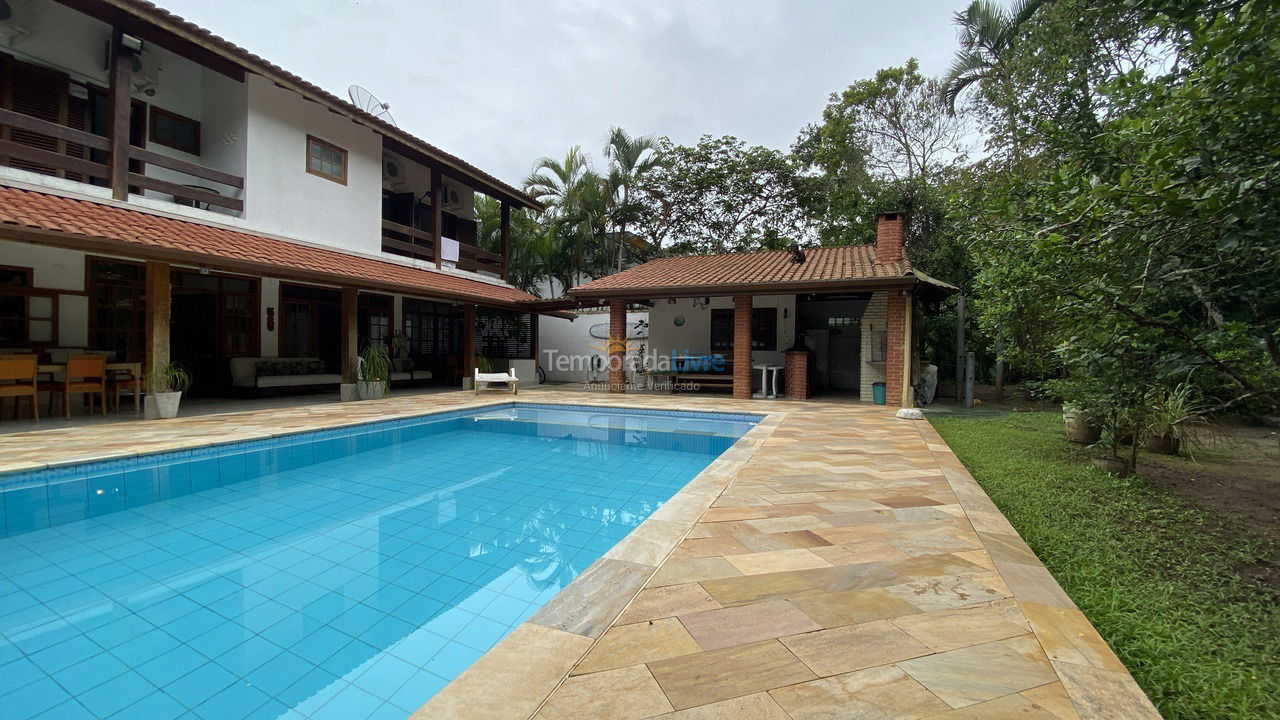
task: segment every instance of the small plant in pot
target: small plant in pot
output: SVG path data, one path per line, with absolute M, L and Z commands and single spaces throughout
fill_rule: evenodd
M 389 392 L 389 385 L 391 369 L 391 359 L 384 344 L 380 342 L 369 342 L 363 349 L 358 356 L 357 389 L 358 396 L 363 400 L 375 399 L 385 397 Z
M 1207 426 L 1205 406 L 1197 399 L 1195 387 L 1188 382 L 1182 382 L 1170 390 L 1155 390 L 1149 395 L 1147 417 L 1146 447 L 1148 451 L 1159 454 L 1174 455 L 1184 448 L 1198 441 L 1201 433 Z
M 191 385 L 191 376 L 180 366 L 174 363 L 165 363 L 157 366 L 146 377 L 150 392 L 153 396 L 156 409 L 158 416 L 163 419 L 171 419 L 177 416 L 182 394 Z

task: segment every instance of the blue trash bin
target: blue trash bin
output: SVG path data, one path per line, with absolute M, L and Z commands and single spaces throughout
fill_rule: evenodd
M 872 384 L 873 402 L 878 405 L 886 405 L 886 383 L 882 382 L 876 382 Z

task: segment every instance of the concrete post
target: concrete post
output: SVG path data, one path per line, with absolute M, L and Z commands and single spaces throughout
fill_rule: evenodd
M 964 406 L 970 408 L 974 406 L 974 398 L 973 394 L 974 388 L 975 360 L 975 356 L 974 352 L 965 352 L 964 390 Z
M 956 400 L 960 401 L 963 396 L 965 365 L 965 345 L 966 297 L 960 294 L 957 298 L 957 307 L 955 365 Z

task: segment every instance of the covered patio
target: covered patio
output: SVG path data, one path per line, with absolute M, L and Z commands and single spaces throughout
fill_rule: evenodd
M 802 400 L 818 393 L 843 396 L 895 407 L 914 407 L 914 389 L 930 359 L 921 357 L 918 327 L 925 306 L 957 290 L 916 270 L 904 253 L 901 214 L 881 213 L 875 245 L 661 258 L 573 288 L 567 293 L 577 302 L 607 304 L 610 311 L 609 392 L 623 393 L 642 384 L 652 387 L 654 379 L 674 390 L 724 387 L 737 399 L 779 396 Z M 649 306 L 649 342 L 642 352 L 627 340 L 627 309 L 635 305 Z

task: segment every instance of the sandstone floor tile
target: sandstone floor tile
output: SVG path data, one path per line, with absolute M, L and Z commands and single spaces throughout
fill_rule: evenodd
M 881 588 L 806 595 L 792 599 L 791 603 L 824 628 L 832 628 L 919 613 L 919 609 Z
M 866 524 L 819 528 L 814 532 L 832 544 L 841 545 L 846 545 L 875 540 L 884 540 L 896 538 L 895 532 L 884 524 L 872 523 Z
M 1024 691 L 1020 694 L 1040 707 L 1049 711 L 1057 718 L 1064 720 L 1079 720 L 1079 715 L 1076 709 L 1061 682 L 1054 682 Z
M 951 553 L 921 555 L 888 564 L 888 566 L 903 575 L 918 579 L 931 577 L 954 576 L 980 572 L 990 572 L 987 568 L 963 559 Z
M 888 591 L 927 612 L 970 606 L 1002 599 L 1010 596 L 997 573 L 976 573 L 971 575 L 922 579 L 889 587 Z
M 887 621 L 875 621 L 862 624 L 825 630 L 783 638 L 782 642 L 818 676 L 825 677 L 890 663 L 927 654 L 929 649 Z
M 911 720 L 933 716 L 950 708 L 903 671 L 893 666 L 882 666 L 843 674 L 773 690 L 770 694 L 793 720 L 880 720 L 890 718 L 898 720 Z
M 1041 565 L 1040 561 L 1026 543 L 1017 535 L 1001 533 L 979 532 L 979 537 L 989 554 L 994 560 L 1032 565 Z
M 895 508 L 922 507 L 944 504 L 924 496 L 904 496 L 894 496 L 874 498 L 874 501 L 888 507 Z
M 673 710 L 672 706 L 645 666 L 638 665 L 630 667 L 568 678 L 545 703 L 536 717 L 547 720 L 578 720 L 584 718 L 594 718 L 624 720 L 644 718 Z
M 627 624 L 647 620 L 670 617 L 683 613 L 717 609 L 722 606 L 696 582 L 643 589 L 617 620 L 617 624 Z
M 826 592 L 837 592 L 895 585 L 911 580 L 880 563 L 862 563 L 851 565 L 844 565 L 801 571 L 802 576 L 815 587 Z
M 1056 714 L 1020 694 L 1011 694 L 934 716 L 935 720 L 1062 720 Z
M 1028 629 L 1025 624 L 1016 621 L 1017 608 L 1011 608 L 1016 620 L 1010 620 L 1010 608 L 995 603 L 953 610 L 943 610 L 906 616 L 895 619 L 894 624 L 936 652 L 942 652 L 972 645 L 976 645 L 1027 634 Z
M 1108 720 L 1112 718 L 1124 718 L 1128 720 L 1158 720 L 1161 716 L 1128 672 L 1118 672 L 1069 663 L 1054 662 L 1053 666 L 1057 671 L 1063 685 L 1083 720 Z
M 706 523 L 760 519 L 766 517 L 763 512 L 753 506 L 717 507 L 710 507 L 701 518 L 701 522 Z
M 1020 606 L 1050 660 L 1080 664 L 1111 671 L 1124 671 L 1125 667 L 1104 640 L 1079 610 L 1055 607 L 1029 602 L 1019 602 Z
M 789 602 L 782 600 L 776 600 L 755 604 L 683 615 L 678 618 L 702 650 L 712 650 L 821 629 L 819 625 Z
M 972 550 L 968 551 L 958 552 L 952 554 L 957 557 L 980 566 L 989 571 L 993 571 L 996 569 L 993 561 L 985 550 Z
M 790 549 L 827 547 L 831 544 L 812 531 L 806 530 L 775 533 L 760 533 L 744 534 L 736 538 L 752 552 L 765 552 Z
M 829 563 L 806 549 L 791 549 L 726 556 L 724 559 L 735 567 L 744 575 L 751 575 L 829 567 Z
M 648 666 L 676 710 L 684 709 L 769 690 L 815 679 L 814 674 L 776 639 L 757 643 L 679 657 L 653 663 Z
M 1055 607 L 1076 609 L 1075 605 L 1050 573 L 1041 564 L 1029 565 L 995 560 L 995 564 L 998 572 L 1014 597 L 1021 601 L 1027 601 Z
M 740 576 L 741 572 L 723 557 L 708 557 L 679 560 L 670 560 L 662 565 L 649 582 L 647 586 L 654 587 Z
M 791 720 L 787 713 L 765 692 L 753 694 L 678 711 L 658 716 L 662 720 Z
M 790 599 L 817 592 L 814 586 L 798 572 L 784 572 L 759 575 L 742 576 L 702 582 L 701 586 L 722 606 L 729 607 L 761 602 L 776 599 Z
M 732 537 L 711 537 L 707 538 L 695 538 L 687 539 L 678 545 L 671 555 L 671 559 L 684 559 L 719 556 L 742 553 L 752 552 L 752 549 Z
M 811 551 L 833 565 L 859 564 L 873 562 L 890 563 L 894 561 L 909 559 L 909 555 L 881 541 L 870 541 L 846 545 L 836 545 L 824 547 L 814 547 Z
M 803 515 L 771 518 L 744 521 L 747 525 L 760 532 L 770 533 L 800 530 L 811 530 L 829 527 L 816 516 L 811 514 Z
M 688 531 L 689 526 L 657 520 L 650 518 L 637 527 L 620 542 L 605 553 L 604 557 L 656 567 L 667 557 Z
M 664 618 L 656 620 L 614 626 L 604 633 L 596 644 L 573 671 L 574 675 L 587 674 L 639 664 L 697 652 L 702 649 L 677 618 Z
M 950 553 L 978 549 L 982 546 L 976 541 L 946 533 L 937 533 L 924 535 L 915 535 L 885 540 L 891 545 L 913 556 L 933 554 Z
M 962 708 L 1055 681 L 1057 677 L 1035 638 L 1029 634 L 1023 636 L 931 655 L 897 663 L 900 667 L 942 700 L 955 708 Z
M 599 637 L 644 585 L 653 568 L 648 566 L 602 557 L 594 563 L 530 618 L 530 622 L 591 637 Z
M 439 692 L 413 716 L 414 720 L 467 718 L 478 717 L 520 720 L 528 718 L 590 646 L 591 638 L 525 622 Z

